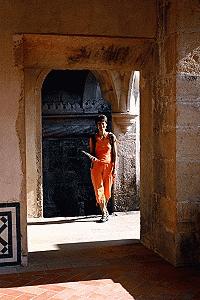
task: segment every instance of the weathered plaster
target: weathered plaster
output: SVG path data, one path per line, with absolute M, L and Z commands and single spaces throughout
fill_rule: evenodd
M 0 155 L 1 166 L 0 171 L 0 180 L 1 202 L 10 202 L 15 201 L 19 198 L 21 191 L 21 166 L 19 144 L 18 138 L 16 134 L 16 130 L 15 123 L 17 118 L 18 112 L 18 108 L 21 90 L 21 86 L 20 77 L 19 73 L 13 72 L 12 59 L 12 40 L 8 34 L 2 35 L 2 40 L 4 44 L 4 47 L 0 47 L 0 91 L 1 89 L 0 102 L 1 106 L 0 121 L 1 126 L 0 131 L 1 140 Z
M 156 0 L 145 0 L 141 1 L 137 0 L 123 0 L 123 3 L 119 0 L 101 0 L 103 1 L 95 0 L 91 1 L 83 0 L 76 0 L 75 4 L 73 0 L 59 0 L 57 1 L 49 0 L 48 3 L 42 1 L 38 2 L 33 1 L 26 3 L 20 0 L 16 0 L 13 7 L 13 1 L 9 0 L 1 3 L 1 27 L 2 31 L 7 31 L 9 30 L 14 33 L 41 33 L 90 35 L 113 36 L 145 37 L 150 38 L 154 37 L 156 29 Z

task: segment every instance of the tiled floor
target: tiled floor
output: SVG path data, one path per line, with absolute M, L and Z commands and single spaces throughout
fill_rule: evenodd
M 15 269 L 18 273 L 0 275 L 0 300 L 13 299 L 18 299 L 22 300 L 29 299 L 68 299 L 72 300 L 81 299 L 88 299 L 95 300 L 99 299 L 123 300 L 127 299 L 146 300 L 200 300 L 200 272 L 198 268 L 175 268 L 155 254 L 141 245 L 134 237 L 117 238 L 116 231 L 121 230 L 124 222 L 124 234 L 128 225 L 129 216 L 135 227 L 139 225 L 138 216 L 134 215 L 127 216 L 117 216 L 112 218 L 107 224 L 90 223 L 90 227 L 93 227 L 93 234 L 96 234 L 96 239 L 101 237 L 101 240 L 93 241 L 94 237 L 87 231 L 92 240 L 86 239 L 82 236 L 85 229 L 83 222 L 79 220 L 78 225 L 65 222 L 65 224 L 76 225 L 71 227 L 79 238 L 78 243 L 73 242 L 73 237 L 67 242 L 65 238 L 60 243 L 61 235 L 61 231 L 52 233 L 52 226 L 49 235 L 48 243 L 41 241 L 40 247 L 33 243 L 37 234 L 42 238 L 44 233 L 40 233 L 41 227 L 40 223 L 29 231 L 29 240 L 33 244 L 29 246 L 31 263 L 25 274 L 22 269 Z M 110 233 L 113 238 L 109 241 L 106 240 L 106 234 L 108 237 Z M 104 231 L 108 233 L 102 233 L 102 229 L 99 225 L 105 226 Z M 50 237 L 54 237 L 54 243 L 50 244 Z M 46 224 L 46 231 L 46 235 L 50 226 Z M 55 226 L 59 225 L 55 222 Z

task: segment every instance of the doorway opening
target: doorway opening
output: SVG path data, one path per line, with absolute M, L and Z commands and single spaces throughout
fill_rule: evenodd
M 135 147 L 138 136 L 136 138 L 136 118 L 131 130 L 119 138 L 119 145 L 121 160 L 119 165 L 122 176 L 118 180 L 127 187 L 119 194 L 114 190 L 115 196 L 111 199 L 109 210 L 111 214 L 108 224 L 97 224 L 100 212 L 95 205 L 95 198 L 90 177 L 90 161 L 81 154 L 81 150 L 88 151 L 88 143 L 89 137 L 96 130 L 95 119 L 100 112 L 106 114 L 108 118 L 108 130 L 113 132 L 112 115 L 112 105 L 103 98 L 99 82 L 90 70 L 51 70 L 43 82 L 41 93 L 42 131 L 43 208 L 43 216 L 34 220 L 29 218 L 28 227 L 29 262 L 36 267 L 39 260 L 51 267 L 61 264 L 63 267 L 63 262 L 58 262 L 59 257 L 71 257 L 65 261 L 65 265 L 70 266 L 73 255 L 71 248 L 78 252 L 85 248 L 90 255 L 91 248 L 98 247 L 110 247 L 123 244 L 139 242 L 140 236 L 140 219 L 138 194 L 139 184 L 136 188 L 136 162 L 139 158 Z M 130 81 L 129 100 L 129 113 L 136 115 L 134 104 L 139 106 L 139 84 L 136 92 L 136 79 L 134 73 Z M 92 264 L 99 262 L 95 259 L 87 257 Z M 132 142 L 131 150 L 126 152 L 128 146 Z M 128 166 L 127 159 L 132 163 Z M 125 164 L 130 168 L 125 170 Z M 125 192 L 128 197 L 124 199 Z M 46 254 L 41 256 L 41 251 Z M 129 174 L 128 178 L 125 174 Z
M 83 155 L 81 150 L 89 152 L 89 137 L 96 131 L 95 120 L 96 116 L 100 113 L 106 114 L 108 118 L 108 130 L 110 131 L 112 126 L 111 113 L 111 106 L 102 96 L 99 84 L 92 72 L 85 70 L 53 70 L 47 76 L 44 81 L 42 88 L 42 147 L 43 179 L 43 217 L 68 217 L 93 215 L 97 214 L 97 208 L 95 204 L 95 197 L 90 177 L 90 160 Z M 110 210 L 112 210 L 112 198 L 110 204 Z

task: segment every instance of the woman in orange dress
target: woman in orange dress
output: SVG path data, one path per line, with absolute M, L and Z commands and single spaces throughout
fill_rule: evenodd
M 99 205 L 102 212 L 102 217 L 100 221 L 103 222 L 107 221 L 109 214 L 107 208 L 107 204 L 111 196 L 111 190 L 116 174 L 116 161 L 117 153 L 116 138 L 114 134 L 106 131 L 107 125 L 107 117 L 104 115 L 99 115 L 96 121 L 98 132 L 94 137 L 94 139 L 90 138 L 90 153 L 97 158 L 92 160 L 91 172 L 91 176 L 92 182 L 94 188 L 96 199 L 97 204 Z

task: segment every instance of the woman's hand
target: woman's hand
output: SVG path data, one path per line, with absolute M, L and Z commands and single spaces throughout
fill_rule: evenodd
M 90 161 L 94 162 L 99 160 L 98 159 L 94 157 L 90 159 L 92 160 Z

